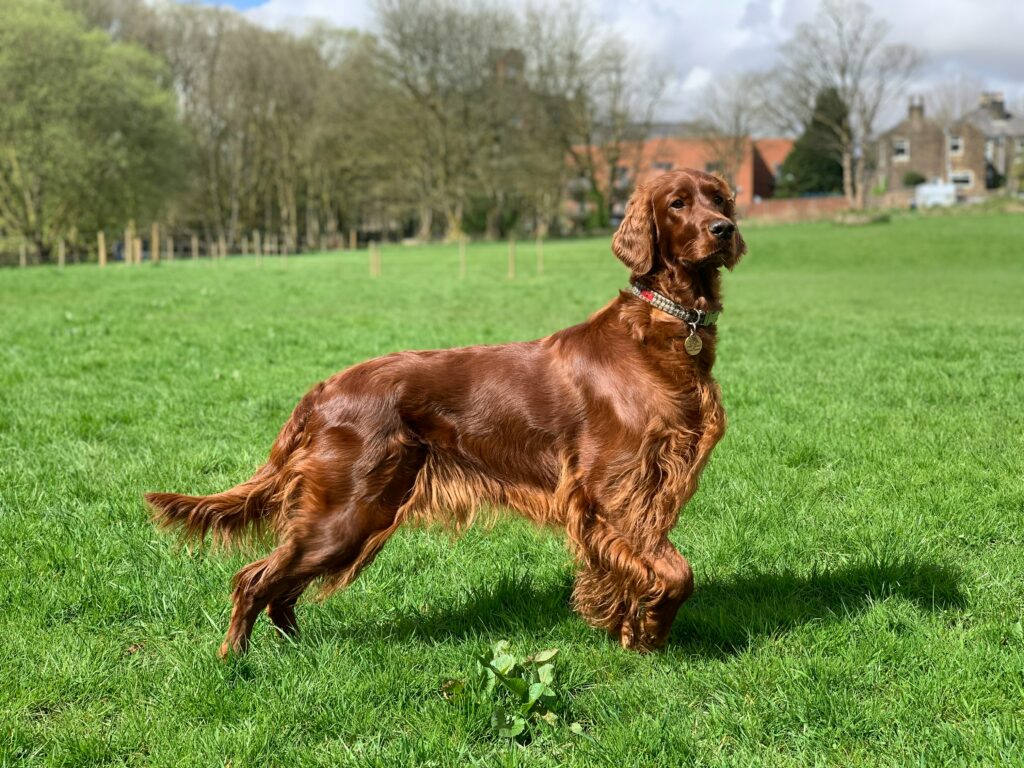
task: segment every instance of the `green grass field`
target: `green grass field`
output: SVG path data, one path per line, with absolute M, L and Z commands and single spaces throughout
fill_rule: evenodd
M 300 603 L 301 641 L 281 642 L 261 620 L 250 656 L 222 665 L 214 655 L 228 621 L 228 579 L 252 555 L 191 552 L 151 527 L 139 496 L 146 490 L 216 492 L 250 476 L 305 389 L 340 368 L 392 350 L 535 338 L 581 320 L 626 284 L 605 239 L 547 244 L 545 275 L 535 275 L 532 244 L 520 244 L 518 278 L 507 281 L 504 245 L 470 247 L 468 278 L 458 280 L 457 251 L 447 247 L 386 249 L 381 280 L 368 280 L 364 252 L 250 261 L 0 271 L 0 764 L 7 765 L 710 765 L 1024 765 L 1024 216 L 913 218 L 860 228 L 821 224 L 746 229 L 751 253 L 727 278 L 718 368 L 731 425 L 672 537 L 695 567 L 698 591 L 680 612 L 667 651 L 643 657 L 623 651 L 568 610 L 572 568 L 561 536 L 512 520 L 453 539 L 443 531 L 403 530 L 350 589 L 325 602 Z M 447 701 L 442 682 L 473 677 L 477 656 L 504 638 L 519 655 L 557 646 L 564 723 L 540 729 L 525 747 L 489 735 L 491 703 L 483 693 Z

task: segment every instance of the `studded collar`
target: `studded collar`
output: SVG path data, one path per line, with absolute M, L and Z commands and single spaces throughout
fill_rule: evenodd
M 706 327 L 715 325 L 721 313 L 720 311 L 707 311 L 685 307 L 672 301 L 661 294 L 639 283 L 631 282 L 630 289 L 633 294 L 660 310 L 685 322 L 692 327 L 700 326 Z

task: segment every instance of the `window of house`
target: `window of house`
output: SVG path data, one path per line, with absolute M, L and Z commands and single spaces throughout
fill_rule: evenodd
M 657 170 L 667 171 L 673 168 L 672 162 L 658 161 L 653 163 L 653 168 Z
M 1018 137 L 1015 141 L 1015 151 L 1017 155 L 1024 155 L 1024 137 Z
M 724 163 L 719 161 L 710 162 L 705 165 L 705 171 L 708 173 L 722 173 L 724 170 Z
M 952 155 L 962 155 L 964 146 L 963 139 L 960 135 L 949 135 L 949 153 Z
M 892 156 L 895 161 L 907 161 L 910 157 L 910 143 L 909 139 L 901 138 L 897 138 L 892 140 Z
M 973 172 L 968 170 L 969 171 L 955 171 L 951 174 L 950 179 L 951 183 L 958 188 L 969 189 L 974 186 L 974 176 Z
M 994 158 L 995 154 L 995 141 L 991 139 L 987 139 L 985 143 L 985 157 L 987 161 L 992 162 Z

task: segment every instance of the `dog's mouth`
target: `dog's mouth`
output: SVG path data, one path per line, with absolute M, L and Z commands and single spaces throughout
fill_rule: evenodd
M 731 254 L 730 249 L 718 249 L 707 254 L 701 259 L 700 266 L 712 269 L 719 269 L 724 267 Z

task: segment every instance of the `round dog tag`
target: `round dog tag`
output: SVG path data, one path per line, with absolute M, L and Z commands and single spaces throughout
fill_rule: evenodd
M 685 339 L 684 343 L 684 347 L 687 353 L 692 356 L 699 354 L 703 345 L 700 336 L 694 332 Z

